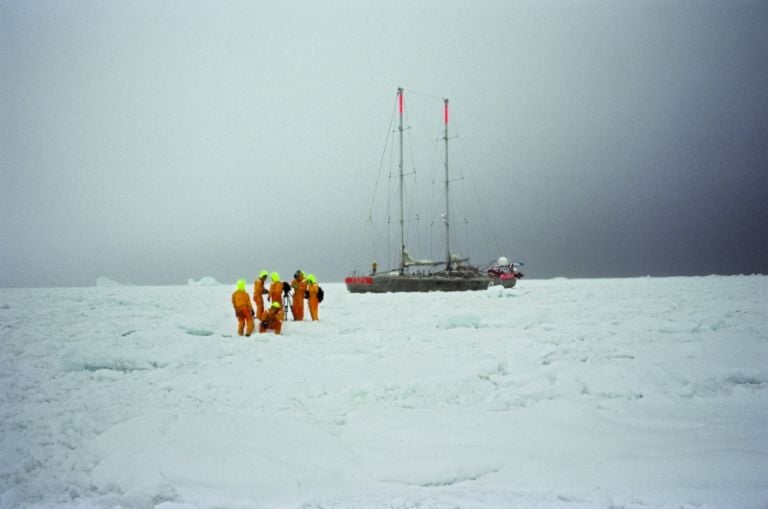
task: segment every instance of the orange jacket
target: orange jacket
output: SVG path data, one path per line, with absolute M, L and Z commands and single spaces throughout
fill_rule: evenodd
M 232 303 L 235 310 L 241 309 L 245 309 L 252 310 L 251 302 L 250 301 L 250 297 L 245 290 L 236 290 L 232 295 Z
M 304 278 L 303 276 L 299 276 L 291 281 L 291 286 L 294 291 L 294 295 L 293 299 L 294 303 L 302 302 L 303 304 L 304 294 L 306 291 L 308 282 Z
M 319 286 L 317 283 L 311 284 L 313 283 L 309 283 L 307 286 L 307 291 L 309 296 L 309 300 L 310 304 L 314 302 L 315 306 L 318 302 L 319 304 L 317 295 L 318 293 Z
M 254 302 L 261 301 L 263 304 L 264 284 L 264 280 L 260 278 L 257 278 L 254 283 L 253 298 Z
M 269 300 L 272 302 L 281 302 L 282 300 L 283 283 L 279 281 L 275 282 L 272 282 L 270 286 L 269 293 Z

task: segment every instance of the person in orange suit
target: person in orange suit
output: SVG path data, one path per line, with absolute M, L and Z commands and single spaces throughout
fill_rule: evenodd
M 307 287 L 307 282 L 302 271 L 297 270 L 291 283 L 293 291 L 292 312 L 295 321 L 304 321 L 304 304 L 305 294 Z
M 282 302 L 283 285 L 280 279 L 279 273 L 275 272 L 272 272 L 271 277 L 271 283 L 269 291 L 269 298 L 270 302 L 275 303 L 275 302 L 280 303 Z
M 266 293 L 265 290 L 264 285 L 268 276 L 268 272 L 266 270 L 262 270 L 259 276 L 259 278 L 255 280 L 254 285 L 253 296 L 253 300 L 256 305 L 256 316 L 260 318 L 264 311 L 264 307 L 263 294 Z
M 279 301 L 273 301 L 269 309 L 265 311 L 261 317 L 261 320 L 259 328 L 259 333 L 263 333 L 272 328 L 275 332 L 275 335 L 281 335 L 282 322 L 284 318 L 284 313 L 281 305 Z
M 254 311 L 251 302 L 250 297 L 245 289 L 246 284 L 245 280 L 241 279 L 237 283 L 237 289 L 231 296 L 232 303 L 238 322 L 238 335 L 243 336 L 245 328 L 245 335 L 250 336 L 254 329 L 254 321 L 253 323 Z
M 314 275 L 310 273 L 307 277 L 307 289 L 309 305 L 309 309 L 312 321 L 315 321 L 319 320 L 318 314 L 319 302 L 318 296 L 319 286 Z

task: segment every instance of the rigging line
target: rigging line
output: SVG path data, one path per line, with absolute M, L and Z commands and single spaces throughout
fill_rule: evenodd
M 464 224 L 463 233 L 465 234 L 466 258 L 472 258 L 472 245 L 470 241 L 470 232 L 468 216 L 471 215 L 467 205 L 468 201 L 467 196 L 467 187 L 463 183 L 465 179 L 462 172 L 461 179 L 462 184 L 460 188 L 462 199 L 459 203 L 460 210 L 463 214 L 463 226 Z M 458 239 L 458 234 L 456 236 Z
M 410 180 L 411 186 L 406 183 L 407 193 L 407 209 L 408 219 L 404 219 L 404 223 L 416 223 L 416 226 L 410 226 L 405 233 L 407 240 L 406 245 L 413 247 L 413 243 L 418 248 L 423 246 L 422 236 L 420 230 L 420 202 L 417 198 L 420 192 L 420 177 L 417 165 L 415 148 L 417 144 L 415 140 L 417 134 L 410 128 L 413 107 L 405 111 L 406 120 L 408 124 L 406 136 L 407 138 L 407 149 L 409 161 L 408 165 L 409 171 L 402 176 L 414 176 Z M 418 111 L 414 111 L 415 116 L 418 117 Z
M 394 143 L 390 145 L 389 157 L 387 187 L 386 214 L 386 237 L 385 250 L 387 267 L 391 267 L 392 253 L 391 254 L 392 238 L 392 227 L 391 223 L 392 217 L 391 218 L 392 210 L 392 195 L 393 193 L 392 189 L 393 185 L 392 180 L 392 165 L 393 167 L 392 159 L 394 156 L 395 147 L 394 149 Z
M 501 253 L 501 249 L 495 233 L 491 227 L 490 222 L 480 199 L 479 191 L 478 191 L 475 179 L 469 178 L 471 184 L 475 192 L 475 196 L 484 220 L 486 223 L 486 227 L 492 238 L 497 249 L 497 253 Z M 462 138 L 457 136 L 459 139 L 459 144 L 461 148 L 462 155 L 465 161 L 466 167 L 469 168 L 469 162 Z M 459 130 L 454 120 L 454 129 L 458 132 Z
M 460 240 L 462 232 L 465 236 L 463 247 L 458 247 L 455 243 L 452 247 L 454 248 L 450 254 L 452 256 L 463 251 L 465 257 L 471 257 L 471 245 L 469 239 L 468 212 L 466 204 L 466 188 L 462 184 L 460 188 L 462 199 L 458 203 L 450 197 L 455 198 L 457 193 L 456 186 L 450 186 L 450 195 L 447 199 L 451 200 L 452 208 L 450 221 L 451 238 Z M 433 190 L 437 181 L 444 182 L 443 172 L 446 154 L 437 148 L 444 139 L 443 125 L 435 140 L 435 159 L 440 163 L 435 168 L 435 174 L 433 178 Z M 434 204 L 433 211 L 434 216 L 445 222 L 444 211 L 447 207 L 445 195 L 440 194 L 439 201 Z M 451 174 L 447 176 L 449 182 L 463 182 L 465 178 L 461 169 L 461 163 L 457 172 L 455 162 L 450 169 Z M 459 134 L 455 134 L 448 139 L 459 138 Z M 460 228 L 459 223 L 464 223 Z
M 413 95 L 417 95 L 437 100 L 442 101 L 446 98 L 443 97 L 439 97 L 434 95 L 421 92 L 408 89 L 408 93 Z
M 433 169 L 431 184 L 430 205 L 431 217 L 435 219 L 431 224 L 432 228 L 430 232 L 432 239 L 438 237 L 440 246 L 443 250 L 445 246 L 443 231 L 444 231 L 445 213 L 447 206 L 446 196 L 443 192 L 442 186 L 445 182 L 445 176 L 444 172 L 445 168 L 446 156 L 444 149 L 444 125 L 441 120 L 434 128 L 430 137 L 431 141 L 431 152 L 430 159 Z M 438 257 L 434 252 L 435 247 L 431 254 L 433 258 Z M 445 250 L 438 256 L 442 257 Z M 449 178 L 449 182 L 454 180 Z M 451 226 L 455 229 L 455 224 Z
M 467 227 L 464 229 L 465 233 L 465 238 L 467 253 L 467 257 L 470 258 L 472 254 L 471 249 L 472 246 L 470 241 L 470 237 L 469 228 Z M 465 219 L 465 226 L 467 222 L 466 216 Z
M 379 167 L 375 183 L 375 186 L 373 195 L 369 209 L 368 222 L 372 222 L 372 213 L 380 178 L 384 160 L 387 151 L 387 147 L 391 144 L 389 142 L 395 117 L 395 114 L 397 110 L 397 101 L 395 101 L 395 105 L 393 107 L 390 122 L 388 129 L 384 147 L 382 153 Z
M 430 148 L 429 159 L 432 170 L 429 198 L 429 216 L 430 220 L 429 227 L 429 256 L 431 260 L 436 258 L 435 253 L 443 246 L 437 239 L 443 240 L 437 235 L 439 214 L 441 195 L 437 195 L 437 182 L 439 170 L 441 166 L 437 138 L 431 135 L 430 137 L 431 141 Z
M 430 243 L 429 248 L 429 254 L 430 258 L 434 259 L 434 254 L 436 249 L 435 244 L 435 219 L 438 213 L 438 205 L 436 203 L 435 191 L 437 174 L 437 165 L 433 165 L 433 171 L 430 188 L 429 199 L 429 219 L 430 217 L 429 234 Z
M 410 158 L 410 165 L 412 169 L 409 173 L 405 173 L 405 168 L 403 168 L 404 172 L 404 176 L 414 174 L 412 175 L 417 175 L 416 164 L 416 159 L 414 151 L 414 148 L 416 144 L 414 141 L 412 132 L 409 126 L 407 129 L 407 140 L 408 150 Z M 415 187 L 418 179 L 414 176 L 414 185 Z M 407 120 L 410 120 L 410 116 L 406 113 Z

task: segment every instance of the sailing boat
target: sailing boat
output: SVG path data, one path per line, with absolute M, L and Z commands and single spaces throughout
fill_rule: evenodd
M 405 245 L 404 217 L 403 148 L 403 116 L 404 112 L 403 101 L 403 88 L 398 88 L 397 97 L 399 116 L 399 173 L 400 235 L 400 263 L 398 268 L 377 275 L 374 271 L 368 276 L 351 276 L 344 279 L 348 291 L 356 293 L 415 292 L 484 290 L 493 282 L 488 274 L 468 264 L 468 260 L 451 253 L 450 248 L 449 200 L 448 135 L 448 99 L 444 99 L 444 134 L 443 138 L 445 146 L 445 193 L 446 207 L 443 216 L 445 227 L 445 259 L 441 261 L 417 260 L 410 256 Z M 412 272 L 413 267 L 428 267 L 427 271 Z

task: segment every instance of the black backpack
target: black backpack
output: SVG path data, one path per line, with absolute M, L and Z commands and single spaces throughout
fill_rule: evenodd
M 324 297 L 324 292 L 322 288 L 323 287 L 318 286 L 318 293 L 317 291 L 318 302 L 322 302 Z

